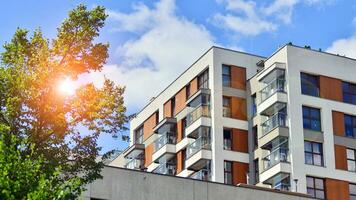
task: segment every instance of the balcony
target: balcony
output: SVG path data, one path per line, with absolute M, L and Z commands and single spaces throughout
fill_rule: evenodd
M 190 178 L 198 180 L 207 181 L 211 181 L 211 170 L 207 169 L 202 169 L 194 173 L 190 176 Z
M 197 139 L 194 142 L 187 146 L 186 153 L 186 159 L 185 164 L 186 168 L 192 170 L 197 171 L 203 168 L 208 165 L 210 161 L 212 156 L 211 153 L 211 142 L 210 137 L 201 137 Z
M 290 189 L 291 185 L 288 183 L 284 183 L 280 182 L 276 184 L 273 188 L 273 189 L 285 191 L 290 191 Z
M 132 159 L 128 160 L 128 161 L 125 166 L 125 168 L 137 170 L 140 170 L 144 168 L 144 160 L 142 159 Z
M 186 153 L 186 157 L 187 159 L 191 157 L 193 155 L 199 151 L 203 149 L 208 150 L 212 149 L 211 148 L 211 144 L 210 137 L 201 137 L 197 139 L 194 142 L 187 146 Z
M 269 180 L 264 181 L 264 185 L 265 184 L 271 185 L 271 189 L 272 188 L 277 190 L 290 191 L 290 173 L 288 173 L 280 172 L 268 179 Z
M 176 152 L 176 133 L 174 132 L 164 132 L 166 133 L 159 134 L 159 135 L 158 139 L 154 142 L 154 152 L 152 156 L 152 160 L 157 163 L 160 162 L 162 161 L 160 160 L 167 160 L 173 157 Z
M 197 108 L 187 115 L 186 120 L 186 125 L 187 127 L 194 123 L 197 120 L 202 117 L 209 117 L 210 119 L 210 107 L 206 105 L 204 105 L 197 107 Z
M 264 101 L 274 94 L 274 93 L 279 92 L 286 92 L 285 87 L 285 82 L 286 82 L 284 78 L 276 78 L 269 83 L 260 91 L 261 101 L 262 102 Z
M 155 173 L 169 175 L 175 175 L 176 173 L 176 164 L 172 163 L 163 163 L 159 165 L 153 172 Z
M 289 153 L 289 152 L 288 148 L 279 147 L 271 152 L 270 154 L 263 158 L 263 162 L 264 168 L 265 171 L 278 164 L 278 163 L 285 162 L 290 162 Z
M 154 144 L 155 144 L 155 152 L 156 152 L 161 149 L 161 148 L 167 144 L 176 144 L 176 133 L 174 132 L 166 132 L 162 134 L 161 135 L 157 140 L 156 140 Z
M 287 120 L 287 115 L 285 113 L 279 112 L 272 116 L 264 122 L 261 124 L 262 128 L 262 137 L 269 133 L 270 132 L 274 129 L 278 127 L 287 127 L 286 118 Z

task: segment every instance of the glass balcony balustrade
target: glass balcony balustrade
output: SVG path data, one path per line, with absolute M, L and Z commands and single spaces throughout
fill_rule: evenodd
M 274 189 L 285 191 L 290 191 L 290 184 L 289 183 L 285 183 L 279 182 L 281 183 L 277 183 L 273 188 Z
M 263 137 L 265 135 L 277 127 L 286 127 L 287 125 L 286 118 L 287 120 L 287 115 L 285 113 L 279 112 L 272 116 L 264 122 L 261 124 L 262 128 L 262 133 Z
M 135 158 L 137 159 L 129 159 L 126 164 L 125 167 L 125 168 L 132 169 L 137 169 L 135 170 L 143 169 L 144 165 L 144 161 L 143 159 L 139 159 Z
M 160 134 L 160 135 L 158 139 L 156 139 L 156 140 L 154 144 L 155 144 L 155 152 L 162 148 L 164 145 L 169 144 L 176 144 L 176 133 L 174 132 L 167 132 Z
M 192 143 L 187 146 L 186 153 L 186 157 L 187 159 L 191 157 L 193 155 L 199 151 L 203 149 L 210 150 L 211 148 L 211 142 L 210 137 L 200 137 L 197 139 Z
M 163 163 L 159 165 L 154 171 L 154 173 L 169 175 L 175 175 L 176 173 L 176 164 L 174 163 Z
M 275 93 L 278 92 L 285 92 L 285 82 L 286 82 L 284 77 L 280 77 L 275 79 L 269 83 L 260 91 L 261 101 L 262 102 L 264 101 Z
M 211 170 L 209 169 L 202 169 L 194 173 L 190 176 L 190 178 L 198 180 L 207 181 L 211 181 Z
M 263 158 L 264 171 L 269 169 L 275 165 L 281 162 L 288 162 L 290 161 L 289 156 L 289 149 L 284 147 L 279 147 L 271 152 L 270 154 Z
M 187 127 L 197 120 L 198 119 L 202 117 L 210 117 L 210 107 L 206 105 L 202 105 L 196 108 L 191 112 L 187 115 L 186 119 Z

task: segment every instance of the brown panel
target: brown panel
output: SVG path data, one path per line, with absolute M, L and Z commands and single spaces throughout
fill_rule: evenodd
M 336 169 L 347 170 L 347 164 L 346 151 L 346 147 L 338 145 L 334 145 L 335 149 L 335 167 Z
M 247 120 L 247 112 L 246 99 L 235 97 L 231 97 L 231 106 L 232 118 L 243 120 Z
M 344 113 L 339 112 L 335 111 L 332 111 L 333 128 L 333 131 L 335 135 L 344 136 L 345 131 L 344 118 Z
M 345 181 L 338 180 L 326 178 L 325 180 L 326 192 L 326 198 L 329 200 L 348 200 L 349 198 L 349 183 Z
M 143 137 L 145 141 L 149 136 L 151 136 L 153 132 L 153 128 L 158 124 L 156 124 L 158 115 L 157 116 L 157 112 L 156 112 L 150 116 L 144 123 L 143 128 L 144 133 Z
M 198 78 L 197 77 L 193 79 L 190 83 L 190 92 L 191 96 L 197 92 L 198 90 Z
M 177 122 L 177 127 L 176 125 L 177 129 L 177 143 L 181 141 L 183 138 L 183 131 L 182 127 L 183 129 L 182 124 L 183 126 L 182 120 L 181 120 Z
M 242 67 L 232 66 L 231 67 L 231 87 L 234 88 L 244 90 L 246 90 L 246 69 Z
M 339 101 L 343 101 L 342 82 L 341 80 L 324 76 L 320 76 L 319 78 L 320 84 L 320 97 L 332 100 Z
M 183 151 L 179 151 L 177 154 L 176 159 L 177 157 L 177 173 L 175 174 L 181 173 L 179 172 L 183 171 L 183 164 L 184 160 L 183 162 L 184 157 L 183 155 Z
M 145 167 L 147 168 L 152 162 L 152 157 L 154 149 L 154 143 L 152 143 L 146 147 L 145 150 Z
M 186 89 L 185 87 L 182 89 L 176 94 L 175 99 L 175 107 L 176 105 L 175 109 L 176 113 L 178 113 L 185 108 L 186 104 Z
M 232 129 L 232 150 L 235 151 L 243 152 L 248 153 L 248 132 L 245 130 L 236 129 Z
M 164 105 L 164 118 L 168 117 L 172 117 L 171 102 L 171 100 L 167 101 Z
M 233 169 L 232 173 L 233 179 L 233 185 L 237 185 L 239 183 L 243 183 L 247 184 L 247 179 L 246 175 L 249 167 L 247 163 L 235 162 L 233 162 Z

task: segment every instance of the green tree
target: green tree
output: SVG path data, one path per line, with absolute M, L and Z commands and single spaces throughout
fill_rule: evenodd
M 55 38 L 51 40 L 44 37 L 40 29 L 35 30 L 32 34 L 23 29 L 17 29 L 11 41 L 4 44 L 4 51 L 1 55 L 0 78 L 0 199 L 71 199 L 79 196 L 85 185 L 100 177 L 100 172 L 104 163 L 96 161 L 101 149 L 97 144 L 97 140 L 100 134 L 106 133 L 116 137 L 126 129 L 125 125 L 130 117 L 125 114 L 126 110 L 123 97 L 124 87 L 117 86 L 111 81 L 106 79 L 102 88 L 96 88 L 92 83 L 83 85 L 75 91 L 75 95 L 63 95 L 58 90 L 58 84 L 68 77 L 74 80 L 83 73 L 102 70 L 108 56 L 108 44 L 94 42 L 107 17 L 104 7 L 99 6 L 89 10 L 85 5 L 80 5 L 68 13 L 69 17 L 63 21 Z M 78 127 L 83 127 L 89 130 L 90 134 L 80 133 Z

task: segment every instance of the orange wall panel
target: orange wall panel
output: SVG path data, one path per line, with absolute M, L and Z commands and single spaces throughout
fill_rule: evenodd
M 231 87 L 234 88 L 244 90 L 246 90 L 246 69 L 242 67 L 232 66 L 231 67 Z
M 185 87 L 179 91 L 175 96 L 175 109 L 176 113 L 178 113 L 185 108 L 186 104 L 186 89 Z
M 237 151 L 241 152 L 248 153 L 248 132 L 245 130 L 236 129 L 232 129 L 232 149 L 233 151 Z
M 345 131 L 344 118 L 344 114 L 340 112 L 334 111 L 332 111 L 333 128 L 333 131 L 335 135 L 344 136 Z
M 181 119 L 180 121 L 177 122 L 177 127 L 176 125 L 177 129 L 177 143 L 181 141 L 183 138 L 183 126 L 182 128 L 183 124 Z
M 338 180 L 326 178 L 325 180 L 326 192 L 326 198 L 329 200 L 348 200 L 349 198 L 349 183 L 345 181 Z
M 193 79 L 190 83 L 190 93 L 191 95 L 195 94 L 198 90 L 198 78 L 197 77 Z
M 247 110 L 246 99 L 235 97 L 231 97 L 231 106 L 232 118 L 243 120 L 247 120 Z
M 152 157 L 154 150 L 154 143 L 152 143 L 146 147 L 145 150 L 145 167 L 147 168 L 152 162 Z
M 171 101 L 171 100 L 167 101 L 164 105 L 164 118 L 168 117 L 172 117 Z
M 235 185 L 239 183 L 243 183 L 247 184 L 247 179 L 246 175 L 248 171 L 249 165 L 246 163 L 237 162 L 233 162 L 233 169 L 232 173 L 233 179 L 233 185 Z
M 176 174 L 181 173 L 179 172 L 183 171 L 183 164 L 184 160 L 183 151 L 179 151 L 177 154 L 176 159 L 177 157 L 177 170 L 176 168 L 177 172 Z
M 346 147 L 338 145 L 334 145 L 335 149 L 335 167 L 336 169 L 347 170 L 347 164 L 346 151 Z
M 343 101 L 342 82 L 341 80 L 324 76 L 320 76 L 319 78 L 320 88 L 320 97 L 332 100 L 339 101 Z
M 143 128 L 144 134 L 143 136 L 144 140 L 148 138 L 148 137 L 152 135 L 153 131 L 152 132 L 153 128 L 158 124 L 156 124 L 158 115 L 157 116 L 157 112 L 156 112 L 150 116 L 144 123 Z

